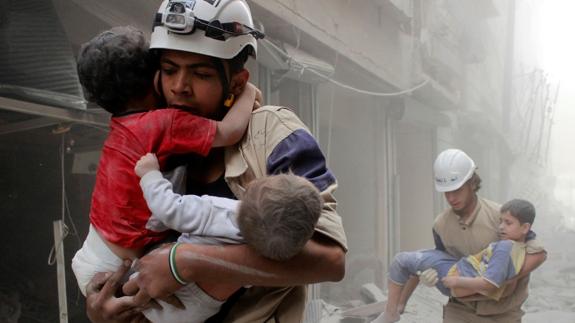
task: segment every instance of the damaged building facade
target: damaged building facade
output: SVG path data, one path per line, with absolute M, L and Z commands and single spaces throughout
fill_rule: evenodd
M 265 103 L 291 107 L 315 134 L 340 185 L 336 194 L 349 242 L 346 277 L 342 282 L 321 284 L 309 288 L 311 297 L 340 307 L 360 298 L 361 287 L 371 282 L 384 291 L 387 267 L 396 252 L 433 246 L 431 229 L 435 215 L 446 206 L 442 195 L 434 192 L 432 168 L 434 157 L 445 148 L 462 148 L 475 159 L 484 182 L 481 195 L 501 201 L 507 197 L 509 162 L 524 152 L 513 149 L 507 130 L 521 104 L 515 104 L 513 76 L 518 55 L 513 49 L 516 11 L 514 1 L 472 0 L 317 0 L 248 0 L 257 26 L 265 31 L 267 37 L 259 43 L 258 58 L 248 64 L 254 83 L 262 90 Z M 106 136 L 109 115 L 103 110 L 84 101 L 75 68 L 75 56 L 80 45 L 99 32 L 113 26 L 130 24 L 148 32 L 160 0 L 26 0 L 0 0 L 0 145 L 2 166 L 0 208 L 4 221 L 1 235 L 3 255 L 0 285 L 2 307 L 13 307 L 21 322 L 53 322 L 64 318 L 74 322 L 86 321 L 82 299 L 70 269 L 70 260 L 87 233 L 90 199 L 101 146 Z M 53 250 L 64 249 L 60 270 Z M 544 144 L 546 125 L 539 133 Z M 542 105 L 532 101 L 534 112 Z M 546 116 L 534 119 L 547 123 Z M 53 236 L 60 229 L 63 236 Z

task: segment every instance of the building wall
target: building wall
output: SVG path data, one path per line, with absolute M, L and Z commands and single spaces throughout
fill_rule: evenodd
M 434 129 L 432 128 L 406 122 L 401 122 L 397 135 L 398 149 L 398 171 L 400 178 L 399 196 L 400 202 L 400 251 L 407 251 L 434 247 L 431 231 L 435 214 L 433 206 L 433 173 L 432 168 L 435 155 L 435 142 Z
M 409 57 L 409 44 L 403 41 L 396 14 L 384 9 L 379 3 L 384 1 L 319 0 L 315 1 L 297 0 L 251 0 L 250 3 L 262 8 L 287 22 L 287 24 L 278 28 L 287 29 L 292 33 L 297 29 L 311 36 L 314 42 L 322 43 L 331 48 L 338 54 L 352 61 L 368 72 L 387 82 L 402 87 L 405 82 L 405 70 L 412 67 L 403 64 L 403 60 Z M 267 29 L 273 32 L 278 32 L 273 27 Z M 255 19 L 264 19 L 257 15 Z

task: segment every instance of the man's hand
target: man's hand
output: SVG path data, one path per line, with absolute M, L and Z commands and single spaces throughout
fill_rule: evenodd
M 503 297 L 507 297 L 513 294 L 516 288 L 518 280 L 517 278 L 514 278 L 509 280 L 504 283 L 505 288 L 503 293 L 502 296 Z
M 262 92 L 253 84 L 249 82 L 247 82 L 245 86 L 241 95 L 253 95 L 254 99 L 252 110 L 255 110 L 261 107 L 263 100 Z
M 136 164 L 134 169 L 136 174 L 141 178 L 149 172 L 155 170 L 159 170 L 159 163 L 157 158 L 154 154 L 150 153 L 147 153 L 147 154 L 141 157 Z
M 418 272 L 420 282 L 429 287 L 434 287 L 438 281 L 438 275 L 436 270 L 432 268 L 428 268 L 422 272 Z
M 454 276 L 447 276 L 441 279 L 444 286 L 450 289 L 457 287 L 457 283 L 458 277 Z
M 137 260 L 134 268 L 138 273 L 138 275 L 124 284 L 123 290 L 126 295 L 133 295 L 135 303 L 141 305 L 147 304 L 152 298 L 162 300 L 178 308 L 185 308 L 179 299 L 174 294 L 175 291 L 182 287 L 173 277 L 169 267 L 169 252 L 173 244 L 165 244 Z
M 120 282 L 130 267 L 130 261 L 126 260 L 116 272 L 112 273 L 99 273 L 94 276 L 86 288 L 87 297 L 86 298 L 86 307 L 87 315 L 92 322 L 97 323 L 130 322 L 147 322 L 145 318 L 140 312 L 144 309 L 137 306 L 132 297 L 128 296 L 118 297 L 114 296 L 121 286 Z

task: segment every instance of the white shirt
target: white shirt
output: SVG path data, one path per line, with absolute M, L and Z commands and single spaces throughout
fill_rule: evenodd
M 158 171 L 151 171 L 141 178 L 140 183 L 146 202 L 152 214 L 146 225 L 147 230 L 162 231 L 172 229 L 183 233 L 177 241 L 202 244 L 233 244 L 244 243 L 237 222 L 237 211 L 240 202 L 236 200 L 212 196 L 181 195 L 174 192 L 171 183 Z

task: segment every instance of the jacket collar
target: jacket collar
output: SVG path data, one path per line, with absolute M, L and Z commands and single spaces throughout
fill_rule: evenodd
M 239 149 L 239 145 L 234 145 L 225 148 L 224 156 L 225 164 L 225 176 L 226 180 L 230 178 L 236 178 L 241 176 L 247 171 L 248 167 L 247 163 L 245 159 L 242 154 L 241 150 Z

